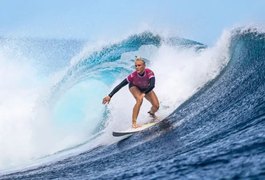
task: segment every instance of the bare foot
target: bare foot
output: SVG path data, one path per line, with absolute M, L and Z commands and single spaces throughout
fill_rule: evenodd
M 132 125 L 133 128 L 137 128 L 141 127 L 141 125 L 135 124 Z
M 155 123 L 159 122 L 159 119 L 157 118 L 152 119 L 149 123 Z

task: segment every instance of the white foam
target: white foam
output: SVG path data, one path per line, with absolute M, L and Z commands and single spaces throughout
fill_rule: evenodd
M 13 165 L 26 159 L 30 158 L 33 150 L 31 145 L 32 141 L 32 128 L 31 123 L 32 111 L 34 107 L 34 102 L 38 95 L 38 83 L 35 70 L 31 66 L 23 57 L 21 57 L 18 51 L 13 51 L 9 48 L 3 46 L 0 52 L 0 100 L 1 98 L 0 108 L 0 169 L 7 166 Z
M 52 154 L 56 152 L 78 144 L 88 139 L 91 134 L 85 131 L 91 128 L 86 126 L 95 121 L 94 126 L 99 117 L 93 115 L 94 110 L 91 108 L 84 116 L 84 120 L 76 124 L 68 124 L 62 126 L 54 121 L 52 112 L 57 103 L 51 106 L 44 101 L 50 98 L 42 97 L 49 94 L 46 90 L 50 90 L 52 86 L 47 83 L 47 79 L 40 78 L 34 67 L 27 58 L 18 53 L 16 56 L 10 56 L 13 51 L 7 53 L 2 50 L 0 53 L 0 115 L 1 119 L 0 124 L 0 169 L 11 167 L 41 156 Z M 206 83 L 215 77 L 226 64 L 228 60 L 228 55 L 229 33 L 225 33 L 216 44 L 216 46 L 198 51 L 192 48 L 182 48 L 169 46 L 165 44 L 158 48 L 153 46 L 142 46 L 139 51 L 122 54 L 121 62 L 109 63 L 106 66 L 113 66 L 113 68 L 119 66 L 128 68 L 133 67 L 132 60 L 136 54 L 151 60 L 146 65 L 155 72 L 156 78 L 156 86 L 154 90 L 157 94 L 161 104 L 158 116 L 165 117 L 191 96 Z M 115 128 L 123 129 L 131 126 L 132 109 L 135 101 L 126 86 L 113 97 L 109 106 L 110 112 L 109 120 L 103 134 L 95 141 L 93 145 L 86 146 L 86 149 L 92 148 L 96 145 L 107 145 L 118 141 L 110 135 Z M 93 84 L 98 88 L 105 89 L 101 91 L 90 89 L 75 86 L 73 87 L 82 90 L 81 94 L 89 93 L 96 96 L 91 103 L 95 105 L 94 108 L 104 108 L 101 104 L 101 100 L 105 94 L 127 76 L 123 73 L 110 89 L 100 83 Z M 150 103 L 144 100 L 139 117 L 139 122 L 143 123 L 149 120 L 147 112 L 150 108 Z M 91 47 L 79 54 L 77 59 L 73 59 L 69 69 L 74 65 L 82 60 L 86 55 L 91 53 Z M 62 71 L 59 75 L 55 72 L 50 78 L 48 82 L 55 84 L 64 76 L 67 71 Z M 73 90 L 70 86 L 65 92 L 61 92 L 59 100 L 66 100 L 71 96 L 68 93 Z M 106 64 L 100 64 L 104 69 Z M 85 106 L 91 107 L 90 103 Z M 88 120 L 91 114 L 92 119 Z M 97 92 L 96 94 L 91 91 Z

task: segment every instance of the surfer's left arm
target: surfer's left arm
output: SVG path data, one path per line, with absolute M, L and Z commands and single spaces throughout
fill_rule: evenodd
M 150 80 L 149 86 L 148 87 L 145 91 L 144 94 L 148 94 L 151 90 L 152 91 L 155 86 L 155 77 L 151 77 Z

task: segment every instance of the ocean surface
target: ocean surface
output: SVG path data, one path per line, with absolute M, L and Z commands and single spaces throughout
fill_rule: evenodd
M 176 37 L 172 37 L 149 32 L 134 34 L 119 40 L 102 42 L 90 42 L 78 40 L 22 39 L 0 39 L 0 141 L 0 179 L 195 179 L 265 179 L 265 31 L 254 27 L 242 27 L 224 31 L 212 48 L 197 41 Z M 101 101 L 110 91 L 133 70 L 135 55 L 146 58 L 148 67 L 155 72 L 156 80 L 155 90 L 160 102 L 160 108 L 157 114 L 163 121 L 151 128 L 133 135 L 120 138 L 112 137 L 112 131 L 129 128 L 131 124 L 131 114 L 134 101 L 126 86 L 114 95 L 109 105 L 102 105 Z M 139 123 L 149 122 L 150 118 L 147 113 L 150 107 L 147 101 L 143 103 L 138 120 Z

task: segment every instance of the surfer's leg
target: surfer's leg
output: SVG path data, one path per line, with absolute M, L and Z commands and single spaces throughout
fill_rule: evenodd
M 138 88 L 134 86 L 132 86 L 131 88 L 130 86 L 130 91 L 134 97 L 136 101 L 136 104 L 134 106 L 132 116 L 132 123 L 134 128 L 140 127 L 139 126 L 138 124 L 137 126 L 136 120 L 137 122 L 137 118 L 140 110 L 141 104 L 142 106 L 143 99 L 141 95 L 142 94 Z
M 152 104 L 151 111 L 150 109 L 149 114 L 155 116 L 155 114 L 159 108 L 159 102 L 157 97 L 154 91 L 153 90 L 151 91 L 147 94 L 146 93 L 145 98 Z

